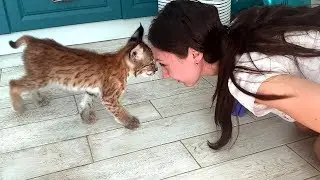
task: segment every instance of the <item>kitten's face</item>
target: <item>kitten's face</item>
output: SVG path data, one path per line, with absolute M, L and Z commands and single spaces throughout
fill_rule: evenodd
M 158 68 L 156 64 L 156 62 L 153 57 L 153 54 L 150 47 L 145 43 L 144 43 L 142 39 L 143 37 L 143 28 L 140 24 L 140 26 L 131 37 L 129 41 L 128 40 L 128 44 L 130 43 L 134 44 L 133 48 L 130 50 L 129 54 L 129 58 L 130 70 L 133 71 L 134 75 L 136 76 L 140 74 L 148 75 L 149 76 L 154 75 Z
M 146 45 L 147 44 L 141 43 L 137 45 L 130 51 L 129 58 L 133 68 L 132 67 L 132 72 L 133 70 L 135 76 L 141 74 L 150 76 L 155 74 L 155 73 L 158 69 L 156 65 L 156 61 L 154 60 L 153 55 L 151 49 Z

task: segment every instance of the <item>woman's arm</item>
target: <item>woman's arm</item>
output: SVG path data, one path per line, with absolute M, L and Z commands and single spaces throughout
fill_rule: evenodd
M 259 88 L 257 94 L 289 95 L 293 96 L 292 97 L 284 99 L 267 101 L 256 99 L 255 102 L 269 106 L 277 109 L 285 113 L 290 116 L 298 122 L 315 131 L 320 132 L 320 84 L 293 76 L 289 75 L 279 75 L 270 78 L 263 82 Z

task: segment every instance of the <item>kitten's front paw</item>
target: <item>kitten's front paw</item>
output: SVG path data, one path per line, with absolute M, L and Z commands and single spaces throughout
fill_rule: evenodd
M 15 110 L 18 114 L 22 114 L 24 111 L 24 104 L 22 103 L 20 104 L 14 104 L 13 106 L 14 112 Z
M 139 121 L 136 117 L 132 116 L 127 122 L 125 126 L 125 128 L 131 129 L 132 130 L 138 128 L 140 126 L 140 122 Z
M 24 106 L 23 99 L 20 97 L 16 99 L 15 100 L 12 105 L 13 106 L 13 110 L 17 112 L 18 114 L 22 114 L 24 111 Z
M 96 118 L 95 111 L 94 111 L 90 109 L 86 109 L 82 110 L 80 114 L 81 116 L 82 121 L 87 124 L 92 124 L 96 122 Z

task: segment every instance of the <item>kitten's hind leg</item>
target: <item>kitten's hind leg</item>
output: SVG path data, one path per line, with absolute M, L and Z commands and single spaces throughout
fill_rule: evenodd
M 95 112 L 93 108 L 93 98 L 96 97 L 94 94 L 85 93 L 85 94 L 80 104 L 80 115 L 83 122 L 87 124 L 91 124 L 96 122 L 96 117 Z
M 10 94 L 12 106 L 14 110 L 15 111 L 19 113 L 23 113 L 24 111 L 24 107 L 23 100 L 20 94 L 22 93 L 21 89 L 18 87 L 17 82 L 18 81 L 12 80 L 10 82 Z
M 22 113 L 24 111 L 24 107 L 23 100 L 21 96 L 21 93 L 26 91 L 30 91 L 41 87 L 45 85 L 44 81 L 32 77 L 27 75 L 17 80 L 12 80 L 9 82 L 10 88 L 10 93 L 12 105 L 14 110 L 18 112 L 18 113 Z
M 46 97 L 41 95 L 38 89 L 34 90 L 32 90 L 32 98 L 35 103 L 36 101 L 36 106 L 37 104 L 40 108 L 41 107 L 45 106 L 49 104 L 49 99 Z

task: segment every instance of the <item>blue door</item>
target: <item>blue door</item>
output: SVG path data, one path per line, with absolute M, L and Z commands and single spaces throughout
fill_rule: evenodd
M 311 0 L 288 0 L 288 4 L 294 6 L 302 6 L 306 5 L 307 6 L 311 5 Z
M 152 16 L 156 15 L 158 8 L 157 4 L 157 0 L 122 0 L 122 17 L 125 18 L 135 18 L 139 17 Z
M 8 11 L 8 15 L 12 31 L 18 31 L 35 29 L 67 25 L 84 23 L 108 20 L 121 18 L 121 0 L 4 0 Z
M 4 5 L 3 0 L 0 0 L 0 34 L 10 33 L 8 32 L 10 32 L 7 19 L 6 11 Z

